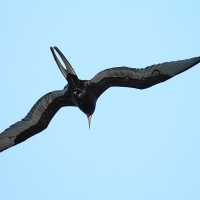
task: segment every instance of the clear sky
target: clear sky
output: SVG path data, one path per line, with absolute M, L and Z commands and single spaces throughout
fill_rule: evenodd
M 93 116 L 90 131 L 86 116 L 77 108 L 66 107 L 61 109 L 55 116 L 46 130 L 20 144 L 5 151 L 0 154 L 0 200 L 44 200 L 67 199 L 100 200 L 104 199 L 171 200 L 200 200 L 200 106 L 200 64 L 193 68 L 173 78 L 168 81 L 145 90 L 139 90 L 127 88 L 112 88 L 106 91 L 98 100 L 96 110 Z M 200 1 L 195 0 L 155 1 L 113 0 L 91 1 L 1 1 L 0 12 L 1 25 L 0 86 L 1 95 L 0 120 L 0 127 L 2 131 L 25 116 L 36 101 L 45 94 L 51 91 L 64 88 L 66 82 L 53 59 L 49 47 L 56 44 L 69 60 L 80 79 L 90 79 L 101 70 L 112 67 L 123 66 L 139 68 L 163 62 L 200 56 Z

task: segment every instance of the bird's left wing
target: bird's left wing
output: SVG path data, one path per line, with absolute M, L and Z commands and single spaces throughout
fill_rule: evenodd
M 200 62 L 200 56 L 184 60 L 175 61 L 162 63 L 160 64 L 149 66 L 148 67 L 139 69 L 126 67 L 118 67 L 107 69 L 98 73 L 90 80 L 90 84 L 92 88 L 94 95 L 98 98 L 104 91 L 110 87 L 114 86 L 129 87 L 140 89 L 144 89 L 152 86 L 161 82 L 163 82 L 171 78 L 180 73 L 181 73 L 197 64 Z
M 71 98 L 71 96 L 69 92 L 67 87 L 63 90 L 62 90 L 55 91 L 48 93 L 39 99 L 34 105 L 26 116 L 20 121 L 19 121 L 12 125 L 3 132 L 0 135 L 0 152 L 4 150 L 20 143 L 26 140 L 32 136 L 40 132 L 46 128 L 51 120 L 55 114 L 61 107 L 66 106 L 75 106 Z

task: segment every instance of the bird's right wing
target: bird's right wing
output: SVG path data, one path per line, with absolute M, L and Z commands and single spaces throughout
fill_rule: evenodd
M 98 98 L 104 91 L 110 87 L 114 86 L 125 87 L 130 87 L 140 89 L 144 89 L 165 81 L 187 70 L 200 62 L 200 57 L 196 57 L 192 58 L 183 60 L 167 62 L 146 67 L 147 68 L 140 68 L 118 67 L 107 69 L 102 71 L 97 74 L 91 79 L 89 83 L 92 88 L 94 95 Z
M 20 121 L 19 121 L 12 125 L 3 132 L 0 135 L 0 152 L 4 150 L 20 143 L 26 140 L 32 136 L 44 130 L 48 125 L 51 120 L 55 114 L 61 107 L 66 106 L 75 106 L 71 98 L 70 92 L 69 91 L 67 87 L 66 89 L 62 90 L 55 91 L 48 93 L 39 99 L 34 105 L 31 109 L 29 113 Z

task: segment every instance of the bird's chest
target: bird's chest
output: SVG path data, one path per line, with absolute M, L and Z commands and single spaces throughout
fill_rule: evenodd
M 71 94 L 74 102 L 76 106 L 80 107 L 84 105 L 87 100 L 87 99 L 86 95 L 87 96 L 85 91 L 80 89 L 77 87 L 75 87 L 75 89 L 74 87 L 72 91 L 71 89 Z
M 86 92 L 83 90 L 77 87 L 75 87 L 75 89 L 74 87 L 72 91 L 71 89 L 71 93 L 74 100 L 78 102 L 81 101 L 83 101 L 86 95 Z

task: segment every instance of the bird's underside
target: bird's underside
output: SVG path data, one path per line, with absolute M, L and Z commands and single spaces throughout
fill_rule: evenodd
M 79 80 L 71 65 L 62 53 L 57 47 L 51 47 L 52 54 L 60 70 L 68 82 L 68 85 L 62 90 L 55 91 L 48 93 L 39 99 L 24 118 L 12 125 L 0 134 L 0 152 L 24 141 L 34 135 L 44 130 L 48 125 L 53 117 L 60 108 L 66 106 L 77 106 L 87 115 L 89 123 L 94 112 L 97 99 L 104 91 L 110 87 L 115 86 L 135 88 L 140 89 L 144 89 L 165 81 L 187 70 L 200 62 L 200 57 L 196 57 L 188 59 L 163 63 L 139 69 L 126 67 L 117 67 L 104 70 L 95 75 L 91 80 Z M 54 51 L 54 48 L 61 58 L 66 68 L 64 68 L 58 59 Z

